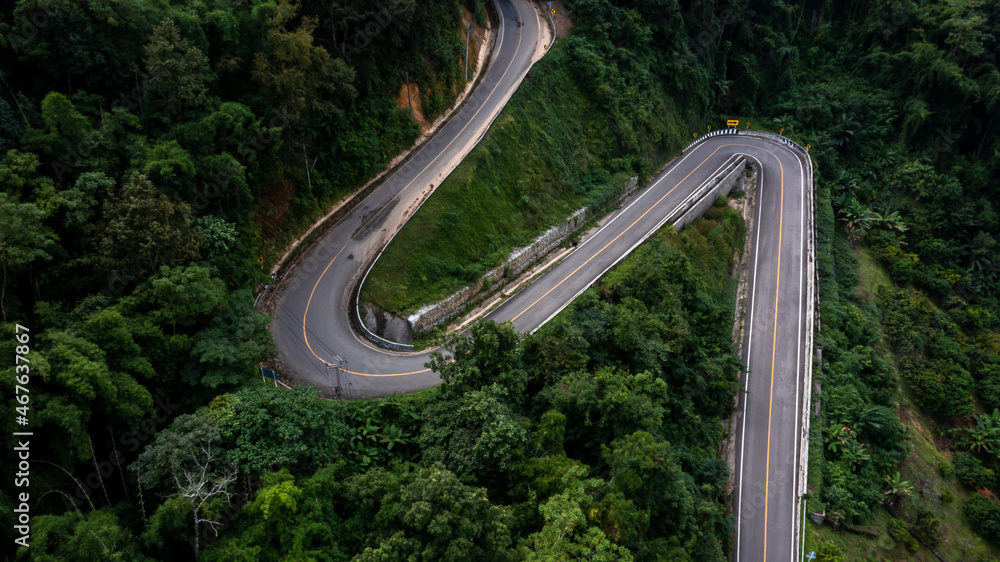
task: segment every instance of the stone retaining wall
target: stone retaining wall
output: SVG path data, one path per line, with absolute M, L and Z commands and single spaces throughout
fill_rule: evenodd
M 685 225 L 695 221 L 699 218 L 712 206 L 719 195 L 728 194 L 737 184 L 741 176 L 746 169 L 746 157 L 739 156 L 729 161 L 726 167 L 721 170 L 719 174 L 707 182 L 691 202 L 689 207 L 673 224 L 678 231 Z
M 469 305 L 480 301 L 501 290 L 532 265 L 558 247 L 584 224 L 592 215 L 590 208 L 580 208 L 560 225 L 555 226 L 538 237 L 528 246 L 514 249 L 505 263 L 487 272 L 476 284 L 465 287 L 449 297 L 437 303 L 423 307 L 406 319 L 414 331 L 431 329 L 454 318 Z M 638 177 L 634 176 L 625 182 L 612 204 L 623 200 L 633 194 L 638 188 Z
M 414 330 L 427 330 L 449 320 L 472 302 L 501 290 L 508 283 L 513 280 L 539 258 L 544 256 L 557 247 L 586 221 L 589 215 L 588 209 L 581 208 L 562 224 L 552 228 L 538 237 L 528 246 L 515 249 L 505 263 L 489 271 L 475 284 L 463 288 L 443 301 L 423 307 L 406 319 Z

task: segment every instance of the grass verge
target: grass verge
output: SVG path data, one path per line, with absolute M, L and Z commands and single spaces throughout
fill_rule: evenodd
M 613 115 L 594 102 L 573 77 L 570 41 L 562 41 L 535 66 L 480 143 L 441 185 L 394 239 L 372 271 L 362 291 L 361 299 L 397 314 L 411 312 L 425 304 L 436 302 L 478 279 L 488 270 L 501 264 L 515 247 L 523 246 L 580 207 L 601 208 L 616 195 L 622 184 L 634 174 L 634 159 L 625 159 L 609 131 L 615 125 Z M 666 107 L 649 127 L 667 134 L 659 135 L 660 142 L 647 149 L 660 162 L 667 152 L 681 148 L 684 126 L 675 110 Z

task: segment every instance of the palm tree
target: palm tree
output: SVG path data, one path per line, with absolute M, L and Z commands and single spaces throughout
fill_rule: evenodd
M 793 129 L 793 118 L 790 114 L 786 113 L 781 116 L 773 118 L 773 121 L 777 124 L 780 129 L 789 130 Z
M 727 95 L 733 82 L 732 80 L 722 79 L 714 81 L 714 85 L 719 89 L 720 93 L 723 97 Z
M 966 440 L 961 444 L 973 452 L 980 452 L 995 453 L 1000 451 L 1000 410 L 995 409 L 992 414 L 986 415 L 987 414 L 973 416 L 977 423 L 974 427 L 965 428 Z
M 911 495 L 913 490 L 912 484 L 908 481 L 902 480 L 900 472 L 896 472 L 894 476 L 885 476 L 886 489 L 884 493 L 887 497 L 885 504 L 886 507 L 897 519 L 900 515 L 900 503 L 903 497 Z
M 874 216 L 874 222 L 881 226 L 882 226 L 899 233 L 907 232 L 908 228 L 904 220 L 898 211 L 891 211 L 880 215 L 876 213 Z
M 841 219 L 845 224 L 845 229 L 849 244 L 852 248 L 861 235 L 869 229 L 875 221 L 877 215 L 855 198 L 850 198 L 847 203 L 840 211 Z

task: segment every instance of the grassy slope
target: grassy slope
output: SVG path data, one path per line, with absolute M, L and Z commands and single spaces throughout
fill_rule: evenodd
M 903 501 L 903 520 L 913 521 L 918 508 L 922 507 L 938 514 L 941 521 L 940 544 L 935 548 L 946 560 L 1000 560 L 1000 549 L 976 536 L 971 530 L 961 511 L 961 506 L 970 493 L 952 476 L 944 476 L 939 468 L 943 464 L 950 465 L 950 457 L 937 448 L 929 423 L 913 403 L 904 385 L 898 394 L 898 411 L 901 420 L 907 428 L 911 451 L 899 467 L 902 477 L 914 486 L 914 495 Z M 886 531 L 891 516 L 883 510 L 878 510 L 874 520 L 866 527 L 880 532 L 879 538 L 871 538 L 855 534 L 834 531 L 831 527 L 816 525 L 807 519 L 805 529 L 805 552 L 817 551 L 822 543 L 832 542 L 842 549 L 845 560 L 907 560 L 932 561 L 937 559 L 931 551 L 922 547 L 915 553 L 909 552 L 904 545 L 893 540 Z M 855 289 L 870 302 L 881 286 L 892 286 L 891 278 L 881 265 L 874 261 L 867 248 L 860 244 L 855 250 L 858 263 L 858 284 Z M 814 416 L 810 452 L 810 490 L 813 497 L 808 503 L 808 512 L 824 509 L 822 503 L 815 499 L 821 485 L 821 458 L 822 436 L 818 429 L 821 423 Z M 884 340 L 879 345 L 892 357 Z
M 941 540 L 936 549 L 946 560 L 1000 560 L 1000 549 L 977 537 L 970 528 L 961 511 L 961 505 L 969 496 L 969 492 L 953 477 L 943 476 L 938 467 L 942 462 L 950 464 L 950 459 L 935 446 L 934 437 L 926 422 L 910 399 L 901 391 L 899 410 L 901 420 L 908 427 L 911 451 L 900 467 L 901 476 L 914 485 L 914 495 L 904 501 L 903 518 L 912 522 L 918 506 L 936 512 L 941 520 Z M 882 509 L 868 527 L 881 533 L 878 538 L 870 538 L 854 534 L 838 532 L 827 526 L 820 527 L 807 520 L 806 527 L 806 552 L 817 550 L 822 542 L 832 541 L 840 547 L 846 560 L 903 560 L 936 561 L 936 557 L 927 549 L 921 548 L 915 553 L 909 552 L 904 546 L 890 538 L 886 530 L 890 516 Z M 810 509 L 816 509 L 819 503 L 811 502 Z
M 536 65 L 481 142 L 433 194 L 388 247 L 366 282 L 361 298 L 394 312 L 413 311 L 423 304 L 435 302 L 477 280 L 481 274 L 503 262 L 513 248 L 530 243 L 532 239 L 586 204 L 597 208 L 610 199 L 632 172 L 613 169 L 612 160 L 617 149 L 606 130 L 609 116 L 592 102 L 571 77 L 567 41 L 562 41 Z M 664 122 L 675 117 L 663 115 Z

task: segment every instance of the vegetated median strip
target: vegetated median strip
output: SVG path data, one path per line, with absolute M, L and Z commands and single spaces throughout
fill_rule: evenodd
M 678 221 L 673 225 L 678 229 L 686 223 L 698 219 L 690 214 L 696 210 L 701 202 L 711 199 L 720 186 L 731 189 L 745 165 L 745 156 L 735 155 L 725 162 L 661 220 L 644 234 L 641 238 L 570 299 L 532 331 L 533 333 L 557 315 L 612 268 L 629 255 L 648 238 L 657 232 L 671 219 Z M 587 237 L 585 241 L 575 248 L 565 250 L 551 259 L 544 265 L 520 279 L 511 293 L 500 297 L 465 320 L 456 329 L 461 329 L 478 318 L 486 315 L 501 304 L 515 295 L 523 288 L 535 281 L 567 257 L 587 244 L 600 232 L 610 226 L 632 206 L 640 201 L 649 191 L 647 190 L 622 211 L 616 209 L 603 218 L 608 221 Z M 584 263 L 555 286 L 559 286 L 627 232 L 666 198 L 718 150 L 724 147 L 719 147 L 691 172 L 658 200 L 637 219 Z M 400 376 L 426 372 L 426 369 L 409 373 L 400 373 L 381 375 L 373 375 L 361 373 L 351 373 L 362 376 Z M 515 317 L 519 317 L 549 294 L 551 289 Z M 653 187 L 668 176 L 670 171 L 651 182 L 649 187 Z M 395 346 L 406 347 L 396 342 L 388 342 L 395 351 Z M 359 310 L 357 322 L 361 322 Z
M 328 211 L 288 245 L 279 258 L 272 266 L 271 276 L 274 280 L 285 265 L 292 266 L 300 256 L 304 254 L 315 240 L 338 222 L 341 215 L 350 211 L 368 195 L 377 189 L 383 180 L 390 177 L 426 147 L 428 141 L 434 137 L 467 103 L 471 94 L 480 83 L 490 63 L 489 57 L 498 50 L 490 47 L 497 47 L 496 42 L 499 35 L 488 19 L 483 42 L 479 50 L 477 65 L 472 78 L 458 96 L 452 106 L 435 120 L 426 133 L 422 133 L 411 147 L 396 156 L 379 172 L 360 187 L 340 199 Z
M 507 107 L 484 143 L 437 189 L 437 194 L 408 223 L 380 259 L 362 289 L 362 305 L 371 304 L 400 318 L 414 314 L 418 309 L 443 300 L 481 278 L 481 273 L 499 265 L 512 249 L 529 243 L 532 238 L 582 205 L 599 210 L 617 189 L 619 184 L 638 171 L 643 177 L 664 152 L 679 149 L 683 136 L 673 134 L 683 113 L 672 111 L 649 127 L 671 133 L 666 139 L 633 156 L 642 166 L 614 157 L 620 152 L 601 131 L 605 108 L 587 92 L 579 87 L 572 65 L 575 55 L 574 46 L 560 41 L 540 68 L 534 71 L 515 101 Z M 550 91 L 560 93 L 549 101 Z
M 592 281 L 582 288 L 570 299 L 560 307 L 535 328 L 532 332 L 533 333 L 550 321 L 569 305 L 570 303 L 578 297 L 604 275 L 612 268 L 633 251 L 647 239 L 662 228 L 665 223 L 667 222 L 675 215 L 679 212 L 685 212 L 686 210 L 690 210 L 693 206 L 697 204 L 697 200 L 685 209 L 682 210 L 685 206 L 692 198 L 700 193 L 698 197 L 699 201 L 704 198 L 704 194 L 713 190 L 706 187 L 712 182 L 712 180 L 717 178 L 717 172 L 731 165 L 731 159 L 728 161 L 721 166 L 716 171 L 709 179 L 704 182 L 676 208 L 668 214 L 651 229 L 646 233 L 635 243 L 628 249 L 624 252 L 612 263 L 607 267 L 597 276 Z M 672 189 L 659 200 L 644 213 L 643 216 L 649 212 L 677 187 L 676 186 Z M 582 266 L 587 264 L 585 263 L 578 268 L 563 280 L 564 281 L 576 273 Z M 690 174 L 677 184 L 678 186 L 686 180 L 690 175 Z M 666 173 L 665 175 L 655 182 L 654 181 L 654 185 L 666 177 Z M 637 222 L 643 217 L 641 217 L 638 219 L 631 225 L 626 229 L 626 231 Z M 617 216 L 605 226 L 608 226 L 618 218 Z M 518 315 L 519 316 L 528 310 L 527 308 Z M 637 203 L 640 200 L 638 199 L 631 204 Z M 691 172 L 692 174 L 697 168 Z M 532 303 L 531 307 L 532 306 L 536 303 Z M 600 250 L 603 251 L 604 247 Z M 715 154 L 714 150 L 712 154 Z M 677 218 L 682 218 L 683 214 L 682 216 Z M 617 240 L 617 237 L 614 239 Z M 700 163 L 698 167 L 700 167 Z M 607 244 L 610 245 L 611 243 Z
M 724 163 L 676 207 L 661 220 L 638 241 L 602 272 L 538 326 L 533 328 L 532 333 L 553 318 L 616 264 L 650 236 L 662 228 L 668 221 L 677 223 L 675 227 L 679 227 L 698 218 L 694 216 L 699 210 L 704 211 L 704 202 L 713 199 L 709 196 L 716 193 L 718 187 L 727 183 L 730 189 L 745 166 L 745 157 L 735 155 Z M 464 318 L 457 326 L 449 327 L 451 329 L 460 329 L 472 322 L 477 318 L 487 315 L 494 309 L 514 296 L 521 288 L 534 281 L 552 267 L 556 265 L 563 259 L 584 246 L 599 232 L 610 225 L 622 214 L 615 210 L 600 220 L 607 222 L 591 235 L 576 248 L 571 250 L 566 250 L 548 261 L 541 269 L 535 268 L 536 273 L 531 273 L 515 281 L 515 288 L 508 293 L 505 289 L 509 284 L 500 286 L 496 289 L 502 295 L 489 304 L 475 309 L 474 313 Z M 366 335 L 369 339 L 389 349 L 400 351 L 410 351 L 413 347 L 396 342 L 392 342 L 374 334 L 370 336 Z M 627 186 L 621 196 L 611 202 L 625 198 L 635 191 L 637 186 Z M 643 217 L 668 195 L 674 191 L 672 189 L 644 213 Z M 357 319 L 363 330 L 365 330 L 360 312 L 360 307 L 357 307 Z M 650 183 L 650 188 L 666 178 L 667 173 Z M 442 301 L 438 305 L 444 303 L 460 294 L 461 291 Z M 677 159 L 673 157 L 665 168 L 669 167 Z M 629 207 L 639 201 L 641 197 L 630 203 Z M 629 230 L 634 223 L 618 236 L 619 237 Z M 679 182 L 678 186 L 685 181 L 690 174 Z M 602 252 L 606 247 L 590 258 L 592 259 Z M 489 273 L 493 273 L 504 266 L 500 266 Z M 520 317 L 527 309 L 519 314 L 513 319 Z M 563 238 L 567 238 L 574 233 L 570 232 Z M 408 320 L 414 325 L 412 315 Z M 531 261 L 524 266 L 527 270 Z M 527 308 L 529 309 L 539 301 L 537 301 Z M 459 313 L 463 308 L 459 308 L 455 311 Z M 477 285 L 483 285 L 483 279 Z M 576 271 L 591 261 L 589 260 Z M 616 237 L 609 245 L 619 238 Z M 454 313 L 446 317 L 455 316 Z M 463 291 L 470 289 L 466 287 Z M 575 270 L 570 276 L 576 273 Z M 470 301 L 476 297 L 471 297 Z
M 725 163 L 708 179 L 704 182 L 682 201 L 672 212 L 667 215 L 651 230 L 645 234 L 645 236 L 628 250 L 622 254 L 622 256 L 593 280 L 576 295 L 568 301 L 555 313 L 544 321 L 532 331 L 535 331 L 546 323 L 580 294 L 596 281 L 620 260 L 629 254 L 643 241 L 661 228 L 667 222 L 673 220 L 677 221 L 681 226 L 687 222 L 691 222 L 700 205 L 705 201 L 708 195 L 713 192 L 715 188 L 721 184 L 726 182 L 729 177 L 740 169 L 740 164 L 743 162 L 742 157 L 734 156 Z M 488 306 L 482 308 L 478 313 L 473 315 L 461 323 L 460 328 L 472 322 L 475 318 L 483 316 L 516 294 L 518 288 L 524 286 L 526 281 L 533 281 L 548 269 L 553 266 L 570 254 L 574 251 L 567 250 L 561 253 L 555 258 L 549 261 L 547 265 L 543 267 L 541 272 L 529 276 L 516 282 L 515 290 L 505 296 L 500 297 Z M 400 351 L 409 351 L 413 349 L 411 345 L 407 350 L 408 345 L 390 341 L 374 334 L 368 335 L 361 319 L 360 308 L 358 305 L 357 310 L 357 316 L 359 324 L 362 324 L 362 328 L 365 332 L 366 337 L 378 344 L 393 350 Z M 636 189 L 637 185 L 633 183 L 638 178 L 632 178 L 626 185 L 619 197 L 613 200 L 612 203 L 621 199 L 628 198 Z M 450 300 L 457 297 L 464 291 L 470 290 L 468 286 L 458 292 L 440 302 L 425 308 L 431 308 L 445 304 Z M 506 266 L 502 265 L 487 273 L 477 284 L 482 287 L 489 275 L 494 274 Z M 607 215 L 604 220 L 614 215 L 614 217 L 597 231 L 598 232 L 613 222 L 620 215 L 616 209 Z M 445 315 L 442 319 L 435 322 L 435 324 L 446 320 L 462 310 L 462 308 L 457 308 L 454 312 Z M 568 232 L 560 239 L 551 244 L 556 244 L 572 235 L 577 231 L 573 230 Z M 407 318 L 411 325 L 415 327 L 416 323 L 413 316 Z M 497 288 L 497 292 L 504 294 L 503 290 L 508 285 L 503 285 Z M 522 265 L 525 269 L 529 268 L 533 260 L 530 260 Z M 542 240 L 551 230 L 539 237 L 536 242 Z M 650 184 L 655 185 L 666 176 L 665 175 Z M 574 217 L 587 209 L 581 209 L 570 217 Z M 514 254 L 505 264 L 510 262 L 511 259 L 515 259 L 517 256 L 516 250 Z M 469 298 L 466 302 L 473 301 L 478 297 L 474 296 Z M 592 234 L 580 247 L 593 238 Z M 542 255 L 538 259 L 543 259 L 549 252 Z M 419 317 L 421 313 L 419 310 L 415 316 Z M 513 319 L 515 319 L 526 311 L 527 309 Z M 651 211 L 656 204 L 647 211 Z M 603 249 L 596 254 L 591 259 L 600 253 Z M 623 235 L 627 230 L 618 235 Z M 617 236 L 612 242 L 617 241 Z M 663 196 L 665 198 L 670 192 Z M 726 170 L 720 174 L 722 170 Z M 685 180 L 681 180 L 681 184 Z M 637 199 L 633 204 L 639 200 Z
M 595 221 L 588 221 L 588 223 L 595 222 L 588 231 L 583 234 L 579 244 L 564 248 L 560 251 L 550 256 L 548 260 L 527 270 L 516 280 L 504 288 L 497 297 L 488 304 L 480 306 L 465 316 L 459 319 L 458 323 L 448 327 L 449 332 L 463 329 L 476 320 L 489 315 L 490 313 L 561 262 L 579 247 L 583 245 L 612 220 L 620 214 L 620 208 Z
M 357 236 L 357 232 L 361 232 L 372 221 L 393 201 L 397 198 L 412 185 L 415 180 L 434 164 L 441 156 L 445 154 L 450 146 L 457 140 L 459 135 L 470 125 L 482 109 L 486 107 L 484 101 L 484 105 L 477 110 L 470 120 L 448 144 L 439 155 L 434 157 L 415 178 L 404 187 L 384 206 L 377 212 L 352 236 L 352 240 Z M 309 343 L 306 327 L 306 318 L 316 289 L 326 273 L 346 246 L 346 243 L 332 260 L 331 260 L 317 280 L 310 294 L 302 319 L 303 335 L 303 339 L 307 347 L 312 355 L 322 362 L 327 363 L 325 360 L 318 356 Z M 522 34 L 518 34 L 518 45 L 515 49 L 515 53 L 512 57 L 510 62 L 498 81 L 496 85 L 487 97 L 488 100 L 497 90 L 516 59 L 516 56 L 521 44 Z M 513 87 L 505 98 L 501 107 L 505 105 L 521 83 L 533 64 L 529 64 L 522 74 L 518 79 L 517 84 Z M 379 343 L 378 339 L 372 338 L 373 334 L 365 328 L 362 322 L 359 327 L 363 335 L 375 343 Z M 453 169 L 459 164 L 453 161 L 451 167 L 443 175 L 450 174 Z M 413 350 L 411 345 L 407 350 L 405 344 L 398 344 L 404 350 L 409 351 Z M 399 228 L 390 238 L 390 242 L 401 230 Z M 472 145 L 469 150 L 477 144 L 483 135 L 481 135 Z M 503 27 L 503 21 L 501 18 L 501 30 L 500 35 L 502 41 Z M 426 197 L 433 191 L 433 184 L 431 184 L 431 190 L 423 196 Z M 499 112 L 491 118 L 490 123 L 494 121 Z M 388 246 L 388 242 L 380 251 L 378 255 Z M 357 308 L 356 301 L 353 305 Z M 364 276 L 367 277 L 367 270 Z M 537 41 L 535 47 L 537 50 Z
M 685 203 L 698 193 L 703 190 L 705 185 L 709 183 L 710 180 L 715 177 L 714 173 L 710 178 L 710 179 L 705 182 L 697 189 L 690 195 L 673 211 L 669 214 L 662 220 L 652 229 L 648 232 L 638 241 L 631 247 L 626 251 L 621 254 L 621 256 L 611 264 L 603 271 L 592 281 L 584 287 L 565 303 L 560 307 L 552 314 L 536 327 L 532 332 L 533 333 L 556 316 L 570 304 L 574 300 L 591 286 L 595 282 L 599 279 L 626 256 L 630 253 L 650 236 L 657 231 L 675 214 L 676 214 L 677 210 L 684 206 Z M 685 149 L 681 153 L 687 152 L 687 154 L 683 156 L 681 160 L 686 159 L 689 154 L 690 156 L 690 149 L 699 144 L 704 139 L 700 139 L 692 143 Z M 669 175 L 669 171 L 664 174 L 659 178 L 655 180 L 651 183 L 651 187 L 653 187 Z M 609 226 L 619 217 L 624 213 L 624 211 L 613 218 L 606 224 L 600 228 L 599 232 L 608 226 Z M 647 190 L 638 198 L 629 205 L 629 208 L 636 203 L 650 191 Z M 675 158 L 671 159 L 665 168 L 670 166 L 673 162 L 677 160 L 676 156 Z M 729 162 L 728 162 L 719 167 L 718 171 L 726 167 Z M 581 245 L 579 249 L 583 246 L 588 242 L 593 239 L 592 235 L 588 240 Z M 645 212 L 647 213 L 652 210 L 652 208 L 656 206 L 659 202 L 658 200 L 651 208 Z M 679 185 L 685 181 L 691 174 L 687 176 L 678 183 Z M 660 201 L 668 195 L 674 190 L 672 189 L 668 193 L 661 198 Z M 516 316 L 515 319 L 528 310 L 526 309 Z M 531 303 L 533 304 L 527 308 L 531 308 L 536 303 Z M 569 275 L 571 276 L 577 272 L 575 271 Z M 548 294 L 547 292 L 542 298 Z M 698 167 L 702 166 L 700 163 Z M 715 154 L 714 150 L 712 154 Z M 691 173 L 695 172 L 693 170 Z M 702 192 L 703 197 L 704 192 Z M 578 267 L 577 271 L 580 269 Z M 645 213 L 642 215 L 645 216 Z M 676 185 L 674 189 L 677 187 Z M 562 280 L 565 281 L 566 279 Z M 697 170 L 697 168 L 694 169 Z
M 407 321 L 415 331 L 423 331 L 445 323 L 471 310 L 477 311 L 472 318 L 486 314 L 480 304 L 496 293 L 506 294 L 500 301 L 513 295 L 526 279 L 533 279 L 539 268 L 537 264 L 544 261 L 567 240 L 586 230 L 595 219 L 589 208 L 585 207 L 574 212 L 562 224 L 551 228 L 539 236 L 528 246 L 514 249 L 505 262 L 485 273 L 481 279 L 474 284 L 463 288 L 437 303 L 423 307 L 414 314 L 407 317 Z M 605 206 L 610 207 L 628 198 L 638 190 L 638 177 L 631 177 L 624 185 L 619 194 Z M 601 218 L 597 222 L 605 222 L 615 214 L 616 210 Z M 465 299 L 455 306 L 448 303 L 467 295 Z M 541 267 L 543 271 L 556 262 L 550 259 L 547 265 Z M 485 307 L 487 311 L 493 309 L 498 300 Z M 517 276 L 505 282 L 511 272 Z M 423 321 L 430 314 L 433 320 Z M 517 260 L 527 254 L 525 261 Z M 568 251 L 563 251 L 560 256 L 568 255 Z M 591 236 L 584 234 L 584 242 Z M 529 270 L 528 276 L 521 274 Z M 513 284 L 515 289 L 507 290 Z M 443 310 L 436 314 L 435 310 Z M 468 322 L 460 322 L 463 326 Z M 558 234 L 561 229 L 563 234 Z

